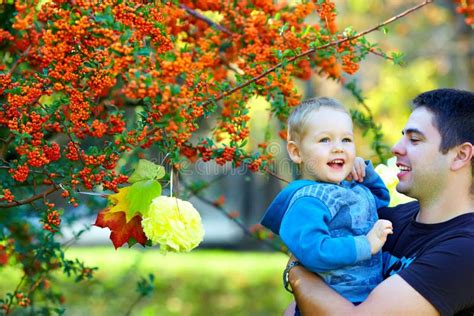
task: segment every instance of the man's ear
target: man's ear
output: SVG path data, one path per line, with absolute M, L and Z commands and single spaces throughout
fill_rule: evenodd
M 456 154 L 451 164 L 451 170 L 455 171 L 460 169 L 467 165 L 470 165 L 471 163 L 472 158 L 474 154 L 474 149 L 472 144 L 468 142 L 466 142 L 454 148 Z
M 287 151 L 289 155 L 291 160 L 295 163 L 298 164 L 302 162 L 299 149 L 296 142 L 294 141 L 288 141 L 287 144 Z

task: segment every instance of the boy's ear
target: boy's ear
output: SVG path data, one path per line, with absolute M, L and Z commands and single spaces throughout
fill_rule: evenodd
M 287 144 L 287 150 L 291 160 L 295 163 L 298 164 L 302 162 L 299 149 L 296 142 L 294 141 L 288 141 Z
M 467 165 L 470 165 L 474 154 L 474 149 L 472 144 L 468 142 L 465 142 L 454 149 L 456 154 L 451 164 L 451 170 L 455 171 L 460 169 Z

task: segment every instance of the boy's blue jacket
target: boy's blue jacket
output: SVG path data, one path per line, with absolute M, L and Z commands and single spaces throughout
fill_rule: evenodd
M 298 180 L 291 183 L 283 190 L 278 195 L 268 208 L 261 222 L 265 226 L 280 236 L 290 250 L 302 263 L 306 268 L 319 274 L 330 286 L 353 302 L 361 302 L 382 279 L 381 272 L 381 253 L 371 256 L 371 248 L 366 236 L 378 218 L 376 209 L 389 205 L 389 193 L 383 182 L 374 170 L 372 164 L 368 163 L 366 170 L 366 176 L 362 183 L 344 181 L 340 184 L 325 183 L 308 180 Z
M 277 196 L 272 202 L 268 208 L 261 222 L 261 224 L 269 229 L 274 233 L 278 235 L 280 234 L 281 223 L 290 203 L 291 200 L 296 192 L 300 189 L 304 187 L 309 185 L 313 185 L 316 181 L 308 180 L 297 180 L 292 182 L 280 192 Z

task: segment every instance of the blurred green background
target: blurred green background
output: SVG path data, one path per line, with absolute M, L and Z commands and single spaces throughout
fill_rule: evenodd
M 283 289 L 281 276 L 288 257 L 281 253 L 249 252 L 241 252 L 218 250 L 198 250 L 185 254 L 170 254 L 163 255 L 156 249 L 142 250 L 138 248 L 114 250 L 112 246 L 102 247 L 76 247 L 66 251 L 66 258 L 81 258 L 87 265 L 99 268 L 92 280 L 75 283 L 73 279 L 57 272 L 51 286 L 64 295 L 66 315 L 126 315 L 139 296 L 137 289 L 137 281 L 151 273 L 155 276 L 154 284 L 155 288 L 151 295 L 140 300 L 129 315 L 185 315 L 280 315 L 293 297 Z M 0 293 L 4 293 L 12 289 L 21 277 L 21 272 L 10 267 L 0 269 Z M 23 315 L 24 311 L 18 309 L 16 315 Z

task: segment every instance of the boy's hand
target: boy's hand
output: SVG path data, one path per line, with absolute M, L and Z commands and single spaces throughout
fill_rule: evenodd
M 378 220 L 374 225 L 367 235 L 367 238 L 369 242 L 371 247 L 371 251 L 372 255 L 378 252 L 382 247 L 386 241 L 388 234 L 393 234 L 393 227 L 391 222 L 387 220 Z
M 354 161 L 354 164 L 352 172 L 348 175 L 347 180 L 349 181 L 353 180 L 358 182 L 362 182 L 366 174 L 365 169 L 366 169 L 366 165 L 364 159 L 360 157 L 356 157 Z

